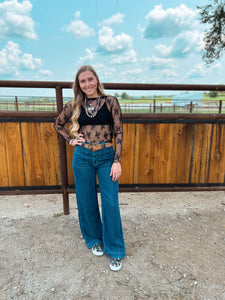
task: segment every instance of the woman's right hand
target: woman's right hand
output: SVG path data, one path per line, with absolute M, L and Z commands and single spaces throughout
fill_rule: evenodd
M 78 136 L 74 139 L 71 140 L 69 144 L 72 146 L 76 146 L 77 145 L 81 146 L 84 141 L 85 143 L 85 139 L 83 138 L 83 134 L 78 134 Z

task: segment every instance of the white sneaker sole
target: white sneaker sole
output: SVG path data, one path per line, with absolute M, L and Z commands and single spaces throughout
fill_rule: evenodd
M 120 266 L 117 267 L 113 266 L 110 264 L 110 269 L 113 271 L 119 271 L 122 267 L 122 261 L 120 265 Z
M 96 256 L 101 256 L 105 253 L 103 252 L 98 252 L 93 249 L 92 248 L 92 253 Z

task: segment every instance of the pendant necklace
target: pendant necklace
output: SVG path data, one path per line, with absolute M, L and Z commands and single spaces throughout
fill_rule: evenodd
M 87 116 L 91 118 L 95 117 L 97 114 L 99 107 L 99 103 L 100 97 L 97 98 L 97 103 L 96 108 L 95 112 L 94 110 L 95 108 L 93 107 L 87 107 L 89 106 L 87 102 L 87 98 L 85 96 L 85 111 Z M 89 109 L 90 111 L 94 111 L 93 113 L 91 113 L 93 114 L 89 113 Z

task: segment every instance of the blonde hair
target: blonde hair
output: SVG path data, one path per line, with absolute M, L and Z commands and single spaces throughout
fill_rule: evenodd
M 93 67 L 89 65 L 84 65 L 77 71 L 73 85 L 73 89 L 74 95 L 72 103 L 72 108 L 73 112 L 71 120 L 72 120 L 72 125 L 70 129 L 71 133 L 75 136 L 77 136 L 79 128 L 78 118 L 79 118 L 81 110 L 81 105 L 84 101 L 85 95 L 82 91 L 79 84 L 79 75 L 85 71 L 89 71 L 93 73 L 97 80 L 97 90 L 98 96 L 105 96 L 103 85 L 100 82 L 97 74 Z

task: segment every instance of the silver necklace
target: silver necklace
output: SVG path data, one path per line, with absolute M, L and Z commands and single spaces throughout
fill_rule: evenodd
M 97 98 L 97 102 L 96 109 L 92 114 L 90 113 L 89 113 L 88 109 L 88 105 L 87 100 L 85 95 L 85 111 L 87 116 L 91 118 L 95 117 L 97 114 L 99 107 L 99 103 L 100 97 Z

